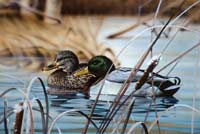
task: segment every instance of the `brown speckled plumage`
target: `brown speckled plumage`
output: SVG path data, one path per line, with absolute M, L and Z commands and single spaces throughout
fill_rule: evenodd
M 90 89 L 89 88 L 95 80 L 94 76 L 89 74 L 88 75 L 84 75 L 79 77 L 77 77 L 70 73 L 65 72 L 60 69 L 55 71 L 48 77 L 48 79 L 47 84 L 48 82 L 48 87 L 52 88 L 53 89 L 57 89 L 59 93 L 59 90 L 63 90 L 66 91 L 66 94 L 69 90 L 69 92 L 76 91 L 81 91 L 86 92 Z

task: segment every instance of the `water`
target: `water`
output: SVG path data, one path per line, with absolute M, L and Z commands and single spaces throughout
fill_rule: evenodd
M 168 98 L 164 97 L 157 98 L 156 104 L 152 104 L 152 98 L 137 98 L 130 119 L 128 126 L 129 129 L 135 121 L 144 121 L 148 112 L 148 116 L 146 121 L 148 125 L 156 119 L 156 110 L 158 115 L 162 114 L 163 111 L 176 104 L 185 104 L 200 109 L 200 100 L 199 67 L 198 63 L 199 57 L 198 58 L 199 49 L 196 49 L 182 59 L 170 75 L 181 77 L 182 83 L 180 90 L 176 93 L 174 97 Z M 185 108 L 175 108 L 170 111 L 162 115 L 159 120 L 160 130 L 163 133 L 191 133 L 191 123 L 194 127 L 192 132 L 196 133 L 200 133 L 200 116 L 198 113 L 194 113 L 190 110 Z M 87 100 L 81 93 L 73 96 L 53 96 L 49 95 L 50 111 L 50 115 L 54 118 L 63 111 L 74 109 L 79 109 L 88 115 L 93 103 L 100 85 L 98 85 L 91 88 L 91 97 Z M 165 53 L 163 55 L 158 67 L 155 69 L 157 70 L 183 52 L 199 41 L 199 37 L 196 33 L 188 32 L 180 32 Z M 120 54 L 119 59 L 121 62 L 121 66 L 134 67 L 138 59 L 146 49 L 151 39 L 150 33 L 145 33 L 133 42 L 131 44 L 125 51 Z M 108 40 L 104 38 L 107 34 L 118 30 L 122 23 L 127 25 L 132 23 L 132 19 L 128 18 L 121 19 L 117 18 L 107 18 L 102 29 L 109 27 L 109 30 L 102 30 L 98 39 L 114 49 L 117 54 L 125 45 L 130 38 L 120 38 L 113 40 Z M 57 124 L 63 133 L 81 133 L 86 121 L 84 117 L 77 113 L 70 113 L 60 119 Z M 94 114 L 93 119 L 98 125 L 102 120 L 110 105 L 115 96 L 113 93 L 122 85 L 118 84 L 113 84 L 107 83 L 103 89 L 108 90 L 110 94 L 105 94 L 101 96 L 101 99 L 97 105 Z M 10 67 L 0 66 L 0 73 L 2 74 L 11 75 L 24 82 L 25 86 L 27 86 L 31 79 L 37 76 L 41 77 L 46 83 L 47 74 L 40 71 L 38 72 L 32 72 L 19 66 L 8 66 Z M 11 109 L 18 103 L 24 99 L 18 91 L 12 91 L 3 98 L 0 98 L 0 110 L 1 116 L 3 111 L 3 100 L 7 100 L 9 109 Z M 1 75 L 0 78 L 0 93 L 9 88 L 19 88 L 25 91 L 24 85 L 17 80 Z M 39 98 L 44 105 L 44 96 L 40 84 L 37 80 L 32 87 L 30 98 Z M 35 133 L 41 133 L 42 129 L 40 113 L 34 111 L 34 117 Z M 154 49 L 154 54 L 158 54 L 170 39 L 162 37 Z M 135 35 L 145 27 L 140 27 L 135 30 L 128 33 L 126 36 L 131 36 Z M 12 128 L 15 115 L 11 115 L 9 118 L 9 126 Z M 95 128 L 90 124 L 89 133 L 95 133 Z M 4 127 L 2 122 L 0 125 L 0 133 L 4 133 Z M 158 129 L 156 125 L 151 133 L 158 133 Z M 171 69 L 169 67 L 161 73 L 164 75 Z M 57 133 L 55 126 L 52 133 Z M 118 114 L 119 115 L 124 112 L 121 109 Z M 37 104 L 33 103 L 34 107 L 38 108 Z M 194 26 L 191 28 L 199 28 L 199 26 Z M 141 132 L 138 127 L 137 133 Z M 146 66 L 146 61 L 143 67 L 144 69 Z M 170 35 L 173 35 L 174 31 L 172 31 Z M 114 22 L 115 26 L 111 27 Z M 192 121 L 192 113 L 194 117 Z

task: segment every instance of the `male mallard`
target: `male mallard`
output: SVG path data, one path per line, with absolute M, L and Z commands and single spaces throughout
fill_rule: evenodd
M 130 74 L 131 69 L 128 68 L 124 68 L 116 69 L 111 60 L 105 56 L 96 56 L 91 59 L 87 64 L 79 64 L 79 61 L 76 55 L 72 52 L 68 50 L 64 50 L 66 51 L 62 51 L 58 52 L 57 56 L 54 62 L 50 65 L 44 68 L 43 70 L 47 71 L 52 69 L 56 69 L 48 78 L 48 85 L 50 88 L 49 93 L 52 94 L 61 94 L 61 95 L 69 93 L 74 93 L 78 91 L 80 91 L 87 95 L 88 95 L 89 91 L 89 88 L 103 78 L 104 78 L 107 73 L 107 72 L 111 73 L 107 79 L 107 80 L 120 83 L 125 81 L 127 77 L 126 77 L 124 77 L 124 73 L 127 76 L 127 72 Z M 175 82 L 173 82 L 168 78 L 172 78 L 170 77 L 165 77 L 160 75 L 156 75 L 154 79 L 154 86 L 158 87 L 162 92 L 165 96 L 171 96 L 180 88 L 178 87 L 177 87 L 172 90 L 164 90 L 171 86 L 175 86 L 180 84 L 180 79 L 176 77 L 173 77 Z M 135 82 L 143 75 L 141 74 L 142 75 L 137 75 L 133 82 Z M 151 85 L 152 81 L 147 81 L 147 83 Z M 143 73 L 141 69 L 139 73 Z M 123 76 L 122 78 L 118 76 Z M 118 75 L 117 77 L 116 74 Z

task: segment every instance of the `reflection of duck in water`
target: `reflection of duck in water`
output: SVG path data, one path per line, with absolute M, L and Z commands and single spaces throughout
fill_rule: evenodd
M 67 51 L 62 51 L 58 52 L 56 59 L 52 64 L 42 69 L 45 71 L 56 69 L 48 78 L 48 82 L 47 82 L 50 89 L 48 94 L 62 95 L 66 94 L 75 93 L 79 91 L 83 92 L 85 95 L 89 95 L 89 88 L 100 80 L 105 77 L 106 73 L 109 71 L 111 76 L 109 80 L 115 82 L 123 82 L 113 79 L 112 78 L 112 74 L 115 74 L 115 72 L 120 73 L 118 74 L 123 73 L 127 71 L 126 69 L 115 69 L 115 67 L 110 59 L 104 56 L 96 56 L 91 59 L 87 64 L 79 64 L 78 58 L 77 57 L 73 52 L 66 50 Z M 164 90 L 169 87 L 180 84 L 180 79 L 176 78 L 173 78 L 178 80 L 178 82 L 173 82 L 168 79 L 168 77 L 164 77 L 159 75 L 154 76 L 159 78 L 158 80 L 154 82 L 154 86 L 158 87 L 163 94 L 161 95 L 166 96 L 171 96 L 180 88 L 178 87 L 172 90 Z M 132 81 L 137 81 L 135 80 L 142 76 L 140 75 L 139 77 L 139 75 Z M 147 83 L 151 84 L 151 81 L 147 81 Z M 125 77 L 124 80 L 126 79 Z

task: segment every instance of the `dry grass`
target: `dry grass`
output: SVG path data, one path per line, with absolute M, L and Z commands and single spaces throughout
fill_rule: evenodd
M 20 19 L 15 17 L 6 18 L 0 18 L 0 28 L 1 26 L 0 37 L 0 56 L 3 57 L 22 57 L 20 56 L 27 57 L 34 57 L 53 58 L 57 51 L 67 49 L 74 51 L 82 61 L 88 61 L 92 57 L 96 55 L 105 55 L 109 57 L 114 61 L 115 59 L 115 55 L 113 51 L 109 48 L 99 42 L 97 42 L 97 38 L 99 30 L 100 30 L 103 19 L 99 16 L 99 22 L 93 24 L 92 18 L 84 17 L 65 17 L 63 20 L 63 24 L 57 24 L 53 25 L 51 24 L 47 24 L 37 19 L 30 17 L 24 17 Z

